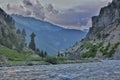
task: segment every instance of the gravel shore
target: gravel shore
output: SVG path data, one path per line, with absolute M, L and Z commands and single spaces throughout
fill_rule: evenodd
M 120 60 L 104 60 L 100 62 L 83 63 L 69 64 L 47 65 L 42 65 L 26 66 L 21 66 L 5 67 L 0 67 L 0 80 L 120 80 Z

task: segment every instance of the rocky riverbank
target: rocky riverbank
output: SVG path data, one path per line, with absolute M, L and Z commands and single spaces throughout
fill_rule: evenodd
M 26 66 L 21 66 L 5 67 L 0 67 L 0 80 L 120 80 L 120 60 L 104 60 L 100 62 L 83 63 L 69 64 L 47 65 L 42 65 Z

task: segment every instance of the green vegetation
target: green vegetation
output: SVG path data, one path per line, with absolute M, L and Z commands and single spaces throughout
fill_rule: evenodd
M 29 44 L 29 48 L 35 51 L 36 49 L 35 40 L 35 36 L 36 36 L 34 32 L 30 35 L 31 39 L 31 42 Z
M 115 44 L 114 44 L 109 52 L 108 57 L 112 57 L 115 52 L 116 48 L 118 47 L 120 43 L 119 42 Z
M 102 38 L 101 34 L 98 34 L 96 35 L 98 39 L 101 39 Z
M 56 64 L 61 63 L 67 60 L 68 59 L 60 57 L 58 58 L 54 56 L 47 56 L 47 54 L 48 53 L 44 52 L 44 57 L 42 56 L 41 58 L 41 55 L 37 55 L 39 56 L 36 55 L 32 55 L 27 53 L 21 53 L 15 50 L 10 49 L 1 45 L 0 46 L 0 56 L 5 56 L 7 59 L 7 64 L 20 65 L 25 65 L 23 64 L 27 65 L 42 64 Z M 38 56 L 36 57 L 34 56 Z M 1 64 L 1 60 L 0 62 Z
M 16 49 L 17 51 L 21 51 L 23 48 L 24 47 L 24 42 L 23 39 L 25 39 L 25 35 L 22 35 L 22 33 L 20 33 L 21 31 L 20 30 L 17 30 L 17 32 L 14 31 L 14 30 L 12 30 L 11 28 L 9 28 L 9 26 L 7 26 L 6 28 L 1 27 L 1 29 L 0 29 L 2 34 L 0 35 L 0 45 L 6 46 L 7 47 L 11 49 Z M 8 31 L 8 32 L 5 32 L 5 31 Z M 25 31 L 24 31 L 25 34 Z M 16 34 L 16 33 L 18 33 Z M 23 38 L 24 37 L 24 38 Z
M 103 56 L 108 55 L 109 54 L 108 50 L 110 49 L 111 45 L 109 42 L 105 49 L 103 46 L 100 50 L 102 52 Z
M 48 53 L 45 51 L 46 52 L 42 51 L 41 51 L 38 49 L 34 52 L 36 52 L 36 54 L 43 58 L 47 57 Z
M 99 50 L 103 53 L 103 56 L 110 57 L 112 57 L 115 52 L 116 48 L 118 47 L 120 43 L 119 42 L 115 44 L 113 44 L 107 43 L 109 44 L 105 47 L 103 47 Z
M 81 57 L 84 58 L 90 58 L 90 57 L 94 58 L 95 57 L 98 50 L 102 53 L 103 56 L 108 57 L 112 57 L 115 52 L 116 49 L 120 44 L 119 42 L 115 44 L 108 43 L 108 45 L 107 46 L 103 46 L 103 45 L 102 41 L 101 43 L 98 43 L 94 45 L 91 43 L 89 42 L 87 43 L 81 47 L 81 50 L 85 49 L 89 50 L 87 52 L 83 53 Z
M 70 60 L 70 59 L 62 57 L 49 56 L 48 55 L 45 59 L 45 61 L 49 63 L 54 64 L 64 63 Z
M 57 64 L 58 62 L 57 58 L 55 57 L 48 57 L 44 60 L 47 62 L 53 64 Z
M 102 34 L 102 35 L 98 33 L 96 36 L 98 39 L 102 39 L 106 38 L 111 34 Z
M 23 39 L 24 43 L 25 42 L 26 32 L 24 28 L 22 31 Z
M 67 54 L 66 52 L 63 54 L 63 53 L 61 53 L 58 50 L 57 57 L 61 58 L 60 57 L 64 57 Z M 65 54 L 65 55 L 64 55 Z
M 93 53 L 88 51 L 88 52 L 82 54 L 82 58 L 90 58 L 90 57 L 94 58 L 96 55 L 96 53 Z
M 48 63 L 56 64 L 57 62 L 62 61 L 64 60 L 62 59 L 58 59 L 54 57 L 48 57 L 47 52 L 41 50 L 41 52 L 38 48 L 38 51 L 35 44 L 35 36 L 36 36 L 34 32 L 30 35 L 31 37 L 31 41 L 28 47 L 25 43 L 26 32 L 25 29 L 19 29 L 15 30 L 15 23 L 13 19 L 2 10 L 2 14 L 0 14 L 2 22 L 0 22 L 0 33 L 1 31 L 0 36 L 0 65 L 1 63 L 10 64 L 27 64 L 31 65 L 35 63 L 35 64 L 38 63 L 42 63 L 42 64 L 47 62 Z M 3 22 L 5 23 L 2 23 Z
M 103 42 L 102 42 L 98 44 L 98 48 L 102 47 L 103 46 Z
M 5 56 L 7 57 L 9 61 L 24 61 L 31 60 L 35 60 L 30 54 L 26 53 L 22 54 L 24 53 L 20 53 L 15 50 L 12 50 L 3 46 L 0 45 L 0 55 Z
M 84 53 L 83 53 L 81 57 L 84 58 L 90 58 L 90 57 L 94 58 L 96 56 L 98 48 L 99 49 L 102 45 L 103 47 L 103 43 L 101 43 L 103 42 L 99 43 L 92 45 L 94 44 L 90 42 L 86 42 L 88 43 L 85 43 L 85 45 L 83 45 L 81 49 L 84 50 L 82 49 L 87 49 L 88 51 Z
M 102 37 L 103 35 L 103 39 L 107 38 L 110 34 L 103 34 Z
M 89 42 L 85 43 L 85 44 L 81 46 L 81 50 L 86 49 L 84 48 L 88 49 L 92 47 L 94 45 L 90 42 Z
M 82 54 L 82 58 L 90 58 L 90 57 L 94 58 L 95 57 L 97 52 L 98 46 L 94 45 L 90 47 L 92 48 L 88 49 L 90 50 L 88 51 L 87 52 Z

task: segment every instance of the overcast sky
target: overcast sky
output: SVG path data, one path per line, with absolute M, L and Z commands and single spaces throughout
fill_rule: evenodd
M 111 0 L 23 0 L 0 0 L 0 5 L 7 13 L 12 14 L 17 14 L 27 16 L 34 17 L 43 20 L 48 21 L 55 24 L 59 25 L 66 28 L 75 29 L 85 29 L 91 27 L 91 17 L 94 15 L 98 15 L 98 13 L 101 7 L 105 6 L 109 3 L 107 2 L 111 2 Z

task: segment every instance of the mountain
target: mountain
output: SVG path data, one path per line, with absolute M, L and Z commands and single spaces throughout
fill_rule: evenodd
M 12 15 L 13 19 L 15 20 L 15 24 L 17 28 L 23 29 L 23 27 L 26 31 L 27 32 L 26 43 L 29 44 L 30 40 L 30 35 L 33 31 L 36 35 L 36 36 L 35 40 L 37 48 L 39 48 L 41 50 L 47 51 L 48 53 L 53 54 L 58 53 L 58 51 L 62 51 L 71 46 L 76 42 L 80 40 L 84 37 L 85 37 L 86 33 L 88 32 L 84 31 L 86 32 L 83 31 L 70 29 L 65 29 L 59 26 L 52 24 L 48 22 L 43 21 L 33 18 L 29 17 L 25 17 L 18 15 Z
M 93 16 L 92 19 L 92 26 L 89 31 L 87 35 L 83 40 L 76 44 L 72 47 L 67 50 L 66 53 L 68 57 L 81 58 L 87 58 L 91 57 L 100 58 L 107 58 L 120 59 L 120 0 L 114 0 L 106 6 L 102 8 L 101 8 L 100 12 L 98 16 Z
M 22 50 L 22 47 L 24 46 L 22 46 L 24 43 L 21 38 L 18 38 L 20 37 L 16 34 L 15 27 L 15 23 L 11 16 L 10 16 L 7 14 L 0 8 L 0 45 L 4 46 L 11 49 Z

